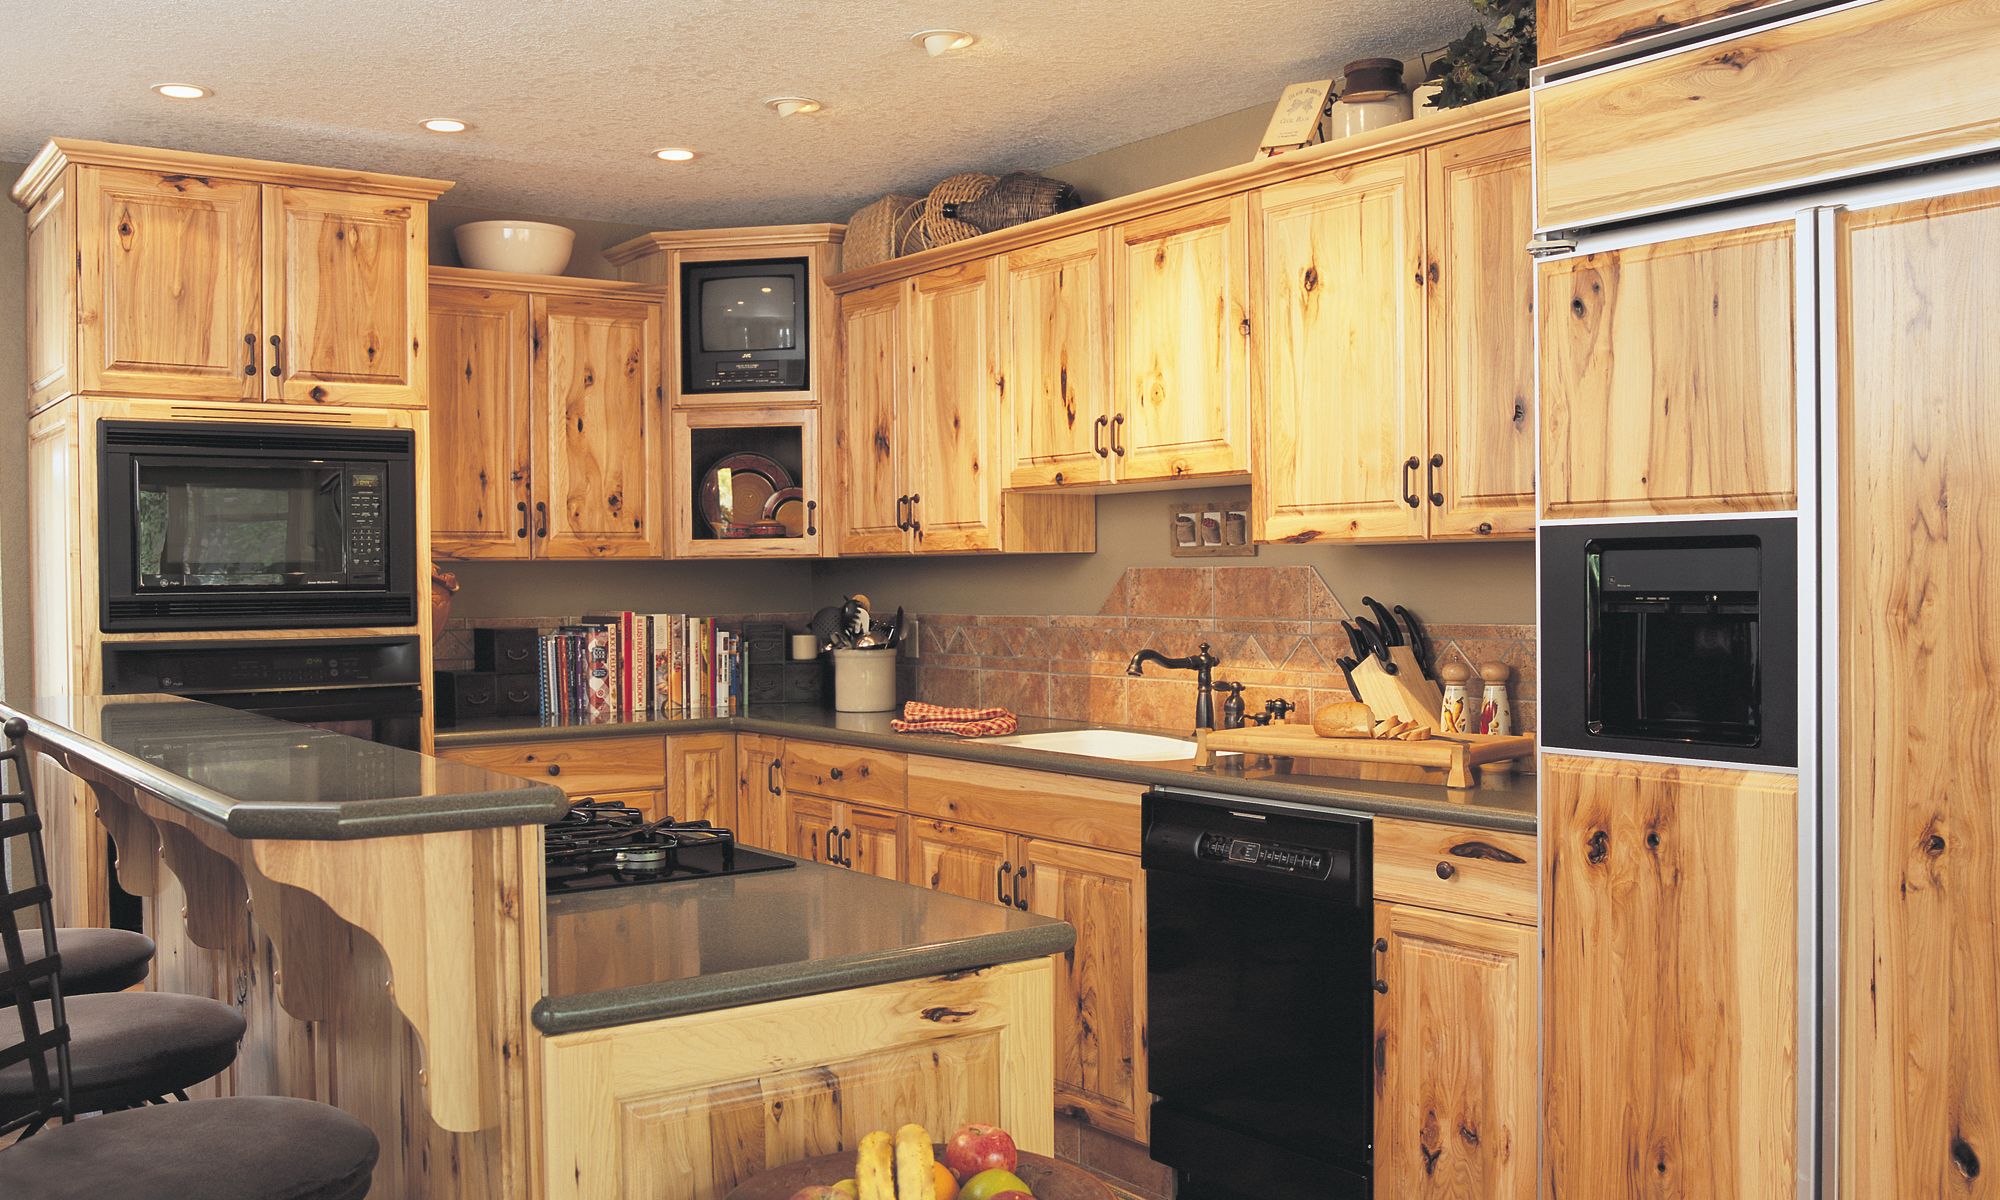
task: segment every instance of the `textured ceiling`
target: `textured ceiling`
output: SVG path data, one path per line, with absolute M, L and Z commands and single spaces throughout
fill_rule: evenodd
M 459 181 L 448 203 L 674 227 L 839 219 L 887 189 L 920 190 L 953 170 L 1045 167 L 1276 98 L 1284 83 L 1334 74 L 1344 60 L 1373 53 L 1406 56 L 1440 44 L 1472 21 L 1464 0 L 1153 0 L 1143 4 L 1072 0 L 653 0 L 0 0 L 0 159 L 24 161 L 47 136 L 62 135 L 435 176 Z M 933 60 L 905 40 L 910 32 L 942 24 L 979 33 L 973 48 Z M 826 102 L 823 114 L 778 120 L 760 102 L 777 94 L 806 94 Z M 199 102 L 167 102 L 147 89 L 168 80 L 203 83 L 216 95 Z M 459 116 L 475 129 L 452 137 L 419 131 L 417 121 L 430 116 Z M 663 145 L 691 146 L 703 154 L 694 164 L 660 164 L 648 152 Z

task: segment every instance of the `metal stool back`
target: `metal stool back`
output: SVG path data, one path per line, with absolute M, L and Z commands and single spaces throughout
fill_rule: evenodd
M 0 1136 L 19 1130 L 25 1138 L 54 1119 L 66 1124 L 72 1121 L 70 1035 L 58 973 L 60 966 L 52 901 L 29 756 L 24 740 L 26 725 L 17 717 L 0 726 L 6 744 L 0 751 L 0 862 L 9 861 L 15 844 L 27 845 L 28 877 L 25 888 L 9 884 L 0 891 L 0 948 L 4 948 L 4 969 L 0 969 L 0 1005 L 11 1006 L 18 1016 L 19 1040 L 9 1039 L 6 1020 L 0 1017 L 0 1070 L 27 1061 L 37 1103 L 32 1110 L 0 1124 Z M 21 937 L 20 913 L 34 909 L 43 935 L 40 957 L 29 959 Z M 33 984 L 45 979 L 51 1024 L 42 1029 Z M 6 777 L 11 766 L 14 790 L 6 791 Z

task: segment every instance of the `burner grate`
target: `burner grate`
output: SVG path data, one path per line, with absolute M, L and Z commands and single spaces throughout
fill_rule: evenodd
M 746 851 L 739 857 L 733 832 L 705 821 L 647 820 L 645 814 L 632 806 L 614 801 L 585 800 L 574 805 L 563 817 L 545 827 L 545 859 L 550 890 L 573 890 L 732 874 L 745 870 L 768 870 L 790 862 Z

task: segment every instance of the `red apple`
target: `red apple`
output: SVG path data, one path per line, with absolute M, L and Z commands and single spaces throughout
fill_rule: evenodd
M 945 1145 L 944 1163 L 962 1182 L 988 1170 L 1014 1171 L 1018 1165 L 1018 1151 L 1013 1138 L 1004 1130 L 992 1125 L 975 1123 L 962 1126 Z

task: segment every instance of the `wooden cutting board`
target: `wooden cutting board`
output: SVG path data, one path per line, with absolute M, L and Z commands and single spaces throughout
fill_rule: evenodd
M 1476 767 L 1533 756 L 1537 745 L 1532 735 L 1436 735 L 1422 741 L 1358 738 L 1328 738 L 1317 735 L 1308 725 L 1287 725 L 1222 731 L 1200 731 L 1195 765 L 1210 766 L 1217 751 L 1231 751 L 1280 757 L 1309 758 L 1419 767 L 1444 771 L 1448 788 L 1471 788 L 1479 785 Z

